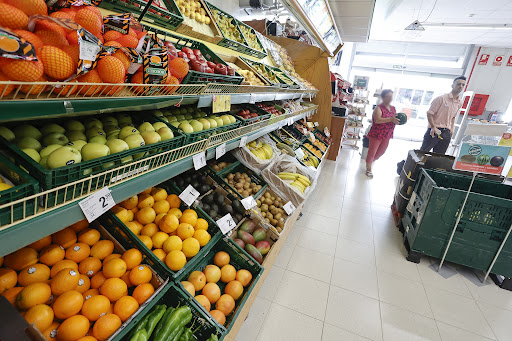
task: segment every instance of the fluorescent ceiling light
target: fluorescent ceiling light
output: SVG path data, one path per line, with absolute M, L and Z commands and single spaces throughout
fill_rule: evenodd
M 508 24 L 479 24 L 445 23 L 424 23 L 423 25 L 428 28 L 449 28 L 458 29 L 481 30 L 487 30 L 491 29 L 500 30 L 512 30 L 512 25 Z
M 406 31 L 423 31 L 425 30 L 421 23 L 417 20 L 416 20 L 405 28 Z

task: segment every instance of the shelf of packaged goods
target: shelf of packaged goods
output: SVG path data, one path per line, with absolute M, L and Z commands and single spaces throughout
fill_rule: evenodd
M 99 179 L 107 173 L 118 174 L 116 181 L 110 180 L 113 184 L 109 186 L 114 200 L 117 203 L 152 186 L 155 186 L 193 167 L 193 155 L 205 150 L 208 159 L 215 158 L 215 148 L 222 143 L 226 143 L 226 152 L 239 147 L 241 136 L 247 136 L 247 143 L 284 125 L 303 118 L 315 110 L 316 106 L 296 112 L 269 119 L 273 123 L 261 122 L 254 123 L 254 129 L 249 126 L 238 128 L 237 131 L 246 134 L 237 134 L 230 131 L 216 135 L 207 140 L 197 142 L 197 149 L 192 145 L 184 146 L 168 155 L 158 155 L 151 157 L 159 166 L 148 170 L 144 167 L 152 159 L 132 163 L 94 176 Z M 28 216 L 22 220 L 0 227 L 0 256 L 6 255 L 43 237 L 60 230 L 76 222 L 85 218 L 78 203 L 90 194 L 108 184 L 102 183 L 91 189 L 85 191 L 86 195 L 79 196 L 66 203 L 51 207 L 37 213 L 32 217 Z M 83 183 L 84 179 L 68 185 L 64 190 L 77 191 L 76 187 Z M 38 200 L 42 200 L 44 193 L 38 193 Z M 181 158 L 191 149 L 194 153 Z

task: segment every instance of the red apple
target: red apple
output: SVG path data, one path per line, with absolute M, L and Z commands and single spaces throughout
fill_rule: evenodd
M 207 62 L 205 58 L 204 57 L 200 55 L 196 55 L 196 60 L 197 60 L 203 64 L 207 66 Z
M 213 69 L 217 66 L 216 65 L 214 62 L 208 61 L 207 61 L 208 67 L 212 69 Z
M 194 49 L 193 51 L 193 55 L 194 53 L 197 57 L 202 56 L 202 54 L 200 50 L 198 49 Z
M 223 75 L 227 75 L 227 69 L 225 65 L 219 63 L 215 66 L 214 73 Z
M 187 62 L 189 62 L 189 59 L 187 54 L 183 52 L 178 52 L 178 57 L 183 59 Z
M 206 68 L 201 63 L 196 60 L 191 60 L 189 63 L 190 68 L 195 71 L 201 72 L 205 72 Z
M 214 71 L 209 67 L 207 67 L 205 71 L 207 73 L 214 73 Z
M 227 67 L 226 65 L 227 70 L 227 74 L 231 76 L 234 76 L 235 75 L 235 71 L 232 67 L 228 65 Z
M 188 47 L 184 47 L 183 49 L 182 47 L 182 52 L 183 52 L 187 54 L 193 54 L 193 50 L 192 49 Z
M 172 49 L 176 50 L 176 48 L 172 42 L 168 41 L 164 41 L 164 45 L 169 49 Z

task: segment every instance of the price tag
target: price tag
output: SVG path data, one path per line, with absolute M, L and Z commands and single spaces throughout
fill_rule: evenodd
M 305 155 L 304 151 L 300 148 L 299 147 L 296 151 L 295 149 L 295 154 L 298 158 L 302 160 L 303 159 Z
M 283 207 L 283 208 L 287 214 L 287 215 L 291 215 L 295 210 L 296 208 L 291 201 L 288 201 Z
M 250 96 L 249 103 L 251 104 L 255 104 L 256 100 L 256 95 L 251 93 Z
M 179 196 L 179 197 L 187 206 L 191 206 L 194 202 L 199 196 L 200 194 L 192 185 L 188 185 L 185 189 Z
M 111 208 L 116 206 L 109 188 L 107 186 L 94 193 L 89 196 L 85 199 L 79 202 L 79 205 L 83 212 L 89 222 L 93 221 Z
M 193 161 L 195 170 L 197 170 L 205 166 L 206 166 L 206 156 L 204 151 L 197 154 L 193 155 Z
M 313 133 L 309 132 L 311 133 L 309 135 L 312 142 L 315 142 L 316 140 L 315 135 L 314 137 Z
M 294 122 L 293 118 L 288 118 L 287 121 L 287 125 L 292 125 Z
M 319 122 L 314 122 L 314 126 L 317 127 L 319 126 Z
M 212 102 L 212 113 L 216 113 L 229 111 L 231 107 L 231 95 L 213 95 Z
M 225 235 L 231 231 L 232 229 L 236 227 L 236 224 L 231 215 L 229 213 L 224 216 L 218 220 L 216 222 L 224 235 Z
M 247 142 L 248 137 L 246 136 L 242 136 L 240 142 L 239 148 L 240 146 L 240 148 L 245 146 Z
M 92 61 L 96 60 L 97 55 L 100 51 L 101 47 L 99 45 L 88 42 L 82 39 L 80 39 L 79 48 L 79 58 L 83 60 Z
M 325 134 L 327 137 L 331 137 L 329 136 L 331 135 L 329 131 L 326 131 Z
M 224 143 L 216 147 L 216 159 L 218 159 L 223 156 L 226 152 L 226 143 Z
M 257 204 L 253 196 L 249 196 L 241 200 L 241 202 L 245 209 L 248 210 L 252 208 L 257 205 Z

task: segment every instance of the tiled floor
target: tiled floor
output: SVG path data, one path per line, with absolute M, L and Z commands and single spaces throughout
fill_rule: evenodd
M 405 258 L 406 253 L 401 240 L 401 235 L 392 222 L 390 208 L 396 182 L 396 163 L 404 158 L 408 150 L 420 146 L 411 142 L 393 140 L 387 153 L 374 166 L 374 180 L 365 177 L 359 155 L 353 150 L 344 147 L 338 162 L 326 161 L 315 190 L 307 201 L 302 216 L 292 230 L 237 337 L 237 341 L 315 341 L 361 341 L 365 340 L 406 341 L 434 340 L 461 341 L 512 340 L 512 292 L 500 289 L 490 281 L 483 284 L 471 270 L 448 264 L 442 275 L 433 270 L 435 260 L 423 257 L 420 264 L 409 263 Z

